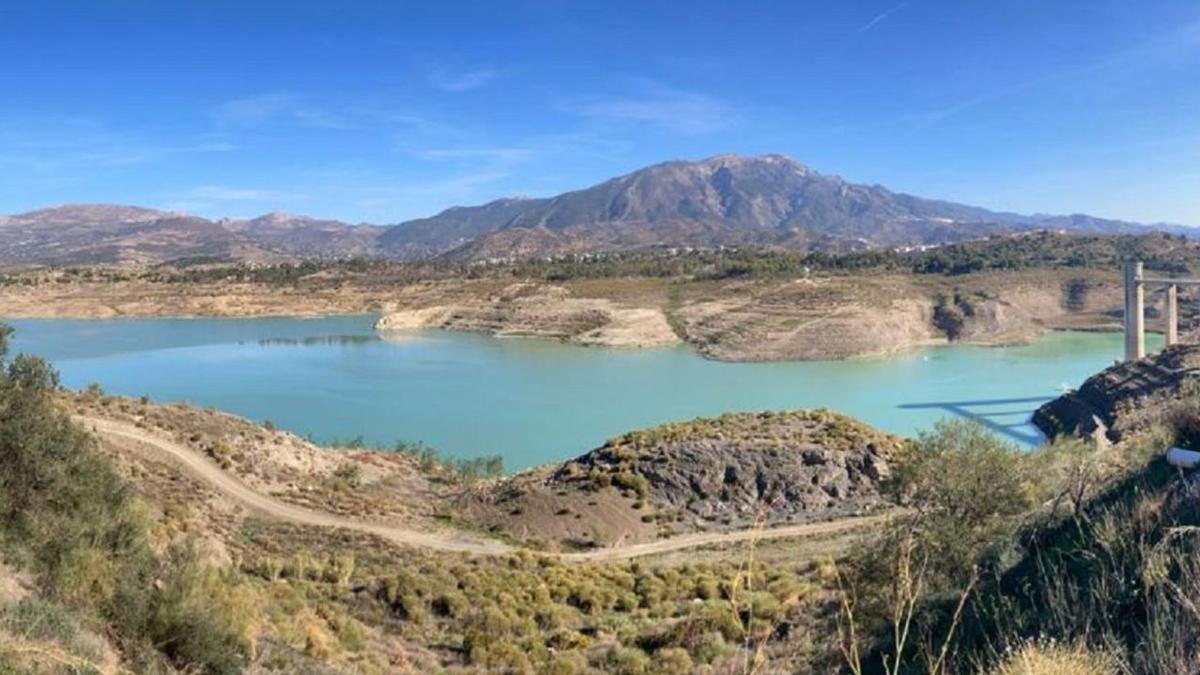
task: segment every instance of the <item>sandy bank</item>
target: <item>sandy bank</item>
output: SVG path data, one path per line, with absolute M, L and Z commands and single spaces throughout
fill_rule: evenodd
M 383 315 L 375 326 L 383 333 L 423 328 L 436 328 L 482 332 L 498 336 L 519 336 L 552 338 L 574 343 L 609 347 L 636 348 L 672 345 L 680 342 L 662 311 L 654 308 L 624 306 L 608 299 L 574 297 L 564 287 L 517 283 L 477 298 L 465 298 L 453 303 L 411 307 L 393 307 Z

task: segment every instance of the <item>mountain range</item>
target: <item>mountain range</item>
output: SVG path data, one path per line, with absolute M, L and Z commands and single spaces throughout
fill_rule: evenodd
M 403 260 L 439 257 L 470 260 L 671 247 L 752 246 L 836 250 L 933 245 L 1028 229 L 1051 229 L 1110 234 L 1138 233 L 1153 229 L 1200 235 L 1200 231 L 1177 225 L 1147 225 L 1084 215 L 1021 215 L 894 192 L 878 185 L 857 184 L 819 172 L 783 155 L 744 156 L 720 155 L 700 161 L 672 161 L 654 165 L 583 189 L 548 198 L 508 198 L 473 207 L 453 207 L 433 216 L 390 225 L 353 224 L 274 212 L 252 219 L 207 219 L 184 214 L 136 207 L 99 204 L 74 204 L 0 217 L 0 263 L 9 265 L 156 262 L 193 258 L 271 262 L 287 260 L 374 257 Z

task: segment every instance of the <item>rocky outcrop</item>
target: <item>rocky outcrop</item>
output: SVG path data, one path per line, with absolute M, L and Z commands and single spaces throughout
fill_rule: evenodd
M 984 284 L 969 278 L 949 289 L 938 293 L 934 301 L 932 324 L 951 341 L 983 345 L 1003 345 L 1028 343 L 1038 338 L 1049 328 L 1096 327 L 1113 325 L 1106 314 L 1120 308 L 1122 290 L 1119 283 L 1110 278 L 1099 277 L 1094 273 L 1064 278 L 1038 278 L 1037 273 L 996 275 L 998 283 Z
M 703 522 L 746 522 L 761 518 L 769 521 L 819 517 L 871 509 L 880 504 L 879 483 L 889 475 L 888 457 L 898 445 L 898 441 L 848 417 L 821 410 L 800 412 L 729 415 L 720 418 L 667 426 L 623 436 L 559 468 L 552 480 L 564 483 L 581 480 L 596 480 L 596 471 L 619 481 L 626 474 L 644 478 L 646 498 L 658 509 L 666 509 Z
M 902 441 L 846 416 L 822 410 L 811 411 L 728 414 L 717 418 L 670 424 L 618 437 L 578 458 L 558 466 L 508 477 L 483 492 L 467 495 L 459 505 L 470 520 L 505 534 L 550 545 L 608 545 L 633 543 L 684 532 L 742 529 L 759 524 L 773 525 L 808 522 L 864 513 L 891 505 L 879 489 L 890 473 L 890 460 Z
M 1089 378 L 1076 390 L 1065 394 L 1039 408 L 1032 421 L 1048 436 L 1067 435 L 1096 437 L 1116 442 L 1130 432 L 1145 428 L 1169 416 L 1173 404 L 1191 391 L 1200 376 L 1200 345 L 1176 345 L 1154 355 L 1138 360 L 1119 363 Z
M 1106 327 L 1112 322 L 1106 314 L 1120 305 L 1120 286 L 1111 273 L 1081 271 L 1070 275 L 1032 270 L 948 277 L 904 274 L 841 275 L 781 280 L 737 280 L 714 284 L 698 282 L 665 286 L 643 281 L 643 292 L 615 291 L 613 284 L 593 288 L 584 283 L 549 284 L 544 282 L 416 284 L 397 289 L 377 326 L 383 334 L 414 328 L 439 328 L 483 332 L 495 335 L 545 337 L 583 344 L 628 347 L 659 346 L 683 341 L 705 357 L 725 361 L 823 360 L 882 355 L 945 342 L 985 345 L 1028 344 L 1053 327 Z

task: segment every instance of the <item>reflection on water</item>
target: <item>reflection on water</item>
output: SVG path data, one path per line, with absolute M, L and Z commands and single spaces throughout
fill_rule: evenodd
M 257 341 L 259 346 L 281 346 L 290 345 L 297 346 L 362 344 L 379 340 L 378 336 L 368 335 L 323 335 L 298 338 L 264 338 Z
M 15 348 L 48 356 L 60 368 L 65 385 L 81 388 L 95 381 L 112 393 L 210 405 L 322 440 L 362 436 L 367 444 L 391 446 L 398 440 L 423 442 L 455 457 L 503 454 L 507 468 L 516 469 L 575 456 L 622 432 L 670 421 L 735 411 L 824 407 L 844 412 L 895 433 L 914 434 L 948 415 L 974 419 L 1021 445 L 1035 445 L 1041 437 L 1027 419 L 1040 402 L 1058 394 L 1064 382 L 1075 386 L 1122 355 L 1120 334 L 1056 333 L 1028 346 L 996 348 L 958 346 L 924 349 L 888 357 L 805 363 L 724 363 L 704 360 L 686 348 L 619 350 L 578 347 L 550 341 L 435 331 L 408 332 L 406 340 L 380 339 L 373 330 L 374 316 L 306 319 L 16 320 Z

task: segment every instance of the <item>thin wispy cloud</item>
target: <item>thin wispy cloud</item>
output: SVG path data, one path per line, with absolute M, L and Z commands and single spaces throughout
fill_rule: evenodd
M 876 15 L 867 22 L 858 28 L 857 33 L 862 34 L 868 32 L 893 15 L 907 8 L 909 4 L 908 2 L 901 2 L 901 3 L 887 10 Z
M 442 91 L 455 93 L 468 91 L 480 88 L 488 84 L 497 78 L 499 74 L 495 70 L 487 69 L 481 69 L 462 72 L 453 72 L 443 68 L 436 68 L 429 73 L 428 80 L 431 84 Z
M 559 157 L 587 158 L 597 161 L 609 161 L 625 156 L 632 148 L 632 143 L 587 132 L 544 134 L 516 138 L 511 144 L 501 145 L 446 144 L 421 147 L 402 142 L 399 149 L 410 157 L 432 163 L 458 165 L 476 171 L 483 167 L 490 167 L 494 172 L 505 171 L 530 163 L 553 161 Z
M 232 143 L 215 140 L 200 140 L 193 142 L 166 143 L 148 139 L 139 135 L 109 130 L 100 124 L 86 120 L 57 120 L 51 119 L 36 124 L 16 121 L 0 124 L 0 164 L 17 171 L 28 171 L 46 174 L 78 172 L 100 169 L 114 169 L 144 165 L 185 155 L 232 152 L 238 148 Z
M 1113 85 L 1122 78 L 1136 78 L 1139 73 L 1160 67 L 1164 62 L 1173 62 L 1185 58 L 1194 58 L 1200 51 L 1200 21 L 1194 21 L 1158 38 L 1133 47 L 1117 51 L 1099 60 L 1074 67 L 1039 75 L 984 91 L 940 108 L 906 116 L 902 119 L 919 129 L 931 126 L 979 106 L 1025 93 L 1052 84 L 1060 88 L 1068 84 L 1079 88 L 1092 83 L 1092 87 L 1106 92 L 1121 88 Z
M 304 97 L 296 93 L 272 92 L 227 101 L 216 106 L 209 113 L 219 125 L 237 127 L 258 127 L 281 121 L 294 123 L 301 126 L 336 129 L 354 128 L 357 123 L 342 112 L 313 104 Z
M 533 149 L 527 147 L 485 146 L 468 146 L 464 147 L 441 147 L 422 150 L 415 153 L 419 158 L 436 161 L 447 160 L 463 160 L 497 162 L 507 164 L 514 164 L 531 159 L 535 154 Z
M 236 217 L 231 213 L 231 209 L 253 210 L 278 210 L 282 205 L 308 200 L 308 195 L 291 192 L 266 189 L 220 185 L 202 185 L 178 193 L 161 204 L 161 209 L 215 218 Z
M 613 121 L 651 124 L 671 131 L 688 134 L 710 133 L 726 129 L 734 124 L 737 116 L 733 107 L 720 99 L 706 94 L 682 90 L 651 80 L 637 80 L 632 94 L 599 96 L 561 103 L 558 107 L 562 110 L 589 118 Z

